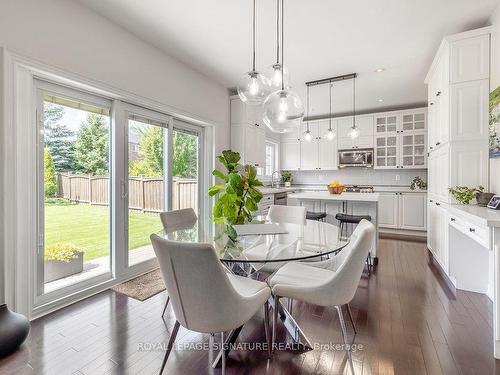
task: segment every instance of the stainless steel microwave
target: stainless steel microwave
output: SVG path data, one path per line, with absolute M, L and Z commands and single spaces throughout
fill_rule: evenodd
M 362 167 L 369 168 L 373 167 L 373 157 L 374 149 L 349 149 L 345 150 L 338 150 L 338 168 L 353 167 Z

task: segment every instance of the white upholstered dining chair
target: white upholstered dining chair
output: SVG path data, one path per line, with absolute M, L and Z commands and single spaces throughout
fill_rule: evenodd
M 322 306 L 334 306 L 337 310 L 342 336 L 347 352 L 352 372 L 353 368 L 351 352 L 348 345 L 345 324 L 341 308 L 342 305 L 347 305 L 353 298 L 360 280 L 368 253 L 371 247 L 375 234 L 375 226 L 366 220 L 362 220 L 358 226 L 356 235 L 351 238 L 350 244 L 351 248 L 335 271 L 327 268 L 316 267 L 303 263 L 289 263 L 279 269 L 269 282 L 274 296 L 274 312 L 272 341 L 274 346 L 278 317 L 279 299 L 283 297 L 300 300 L 309 303 Z
M 159 261 L 161 271 L 176 319 L 161 368 L 160 373 L 162 373 L 176 337 L 180 325 L 192 331 L 212 334 L 221 332 L 221 340 L 224 340 L 224 332 L 239 328 L 255 315 L 259 308 L 264 307 L 264 325 L 269 351 L 270 349 L 269 318 L 269 307 L 267 301 L 271 295 L 270 287 L 265 283 L 251 279 L 230 274 L 225 271 L 212 245 L 201 243 L 193 243 L 170 241 L 153 234 L 151 239 L 155 253 Z M 225 350 L 222 348 L 222 360 L 223 374 L 225 370 Z
M 276 223 L 280 223 L 299 224 L 306 225 L 306 207 L 296 206 L 272 205 L 271 204 L 267 217 L 268 220 Z
M 162 223 L 164 230 L 168 232 L 179 230 L 188 229 L 194 226 L 198 219 L 196 214 L 193 208 L 187 208 L 183 209 L 163 212 L 160 213 L 160 219 Z M 170 300 L 170 296 L 168 294 L 164 308 L 162 312 L 162 318 L 163 318 L 167 308 Z

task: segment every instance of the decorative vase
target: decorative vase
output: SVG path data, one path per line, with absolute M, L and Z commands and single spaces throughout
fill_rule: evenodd
M 486 207 L 491 199 L 494 195 L 493 193 L 484 193 L 480 192 L 475 195 L 478 206 L 482 207 Z
M 22 315 L 9 310 L 6 304 L 2 304 L 0 307 L 0 358 L 4 357 L 18 349 L 19 346 L 25 341 L 30 329 L 30 324 L 27 318 Z
M 285 187 L 291 187 L 291 181 L 286 181 L 284 184 Z

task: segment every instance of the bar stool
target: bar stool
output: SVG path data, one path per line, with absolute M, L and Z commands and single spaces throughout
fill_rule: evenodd
M 366 220 L 371 221 L 371 215 L 351 215 L 342 213 L 338 213 L 335 217 L 340 223 L 339 228 L 339 240 L 344 238 L 343 233 L 345 227 L 346 237 L 348 236 L 348 231 L 347 224 L 351 224 L 351 229 L 352 229 L 359 224 L 361 220 L 365 219 Z M 371 275 L 371 271 L 373 270 L 373 264 L 371 254 L 369 251 L 366 261 L 368 271 L 368 275 Z
M 326 212 L 315 212 L 307 211 L 306 214 L 306 219 L 309 220 L 322 221 L 324 222 L 327 216 Z

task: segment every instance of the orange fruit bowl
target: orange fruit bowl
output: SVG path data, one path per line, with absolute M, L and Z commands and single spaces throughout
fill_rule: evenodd
M 344 186 L 330 186 L 328 185 L 327 187 L 330 194 L 342 194 L 342 193 L 344 190 Z

